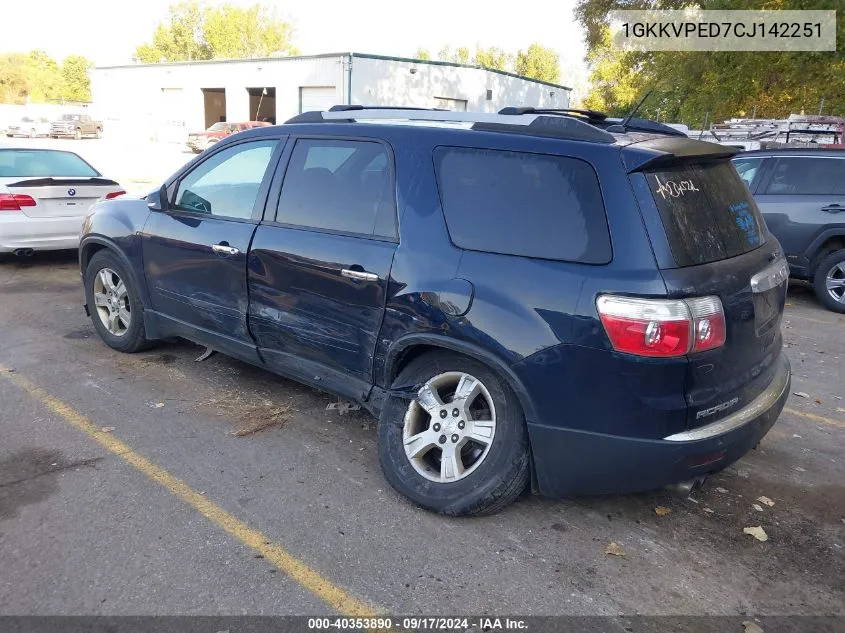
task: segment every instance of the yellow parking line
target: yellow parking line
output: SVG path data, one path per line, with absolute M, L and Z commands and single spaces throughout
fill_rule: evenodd
M 378 614 L 377 610 L 339 587 L 280 546 L 271 542 L 269 538 L 227 512 L 177 478 L 136 452 L 112 434 L 101 430 L 76 410 L 51 395 L 25 377 L 0 365 L 0 375 L 7 378 L 18 387 L 38 400 L 51 411 L 94 439 L 105 448 L 121 458 L 152 480 L 160 484 L 175 496 L 195 509 L 201 514 L 272 563 L 292 579 L 342 614 L 357 617 L 370 617 Z
M 818 422 L 827 424 L 841 428 L 845 428 L 845 422 L 810 413 L 804 412 L 790 408 L 784 408 L 785 412 Z

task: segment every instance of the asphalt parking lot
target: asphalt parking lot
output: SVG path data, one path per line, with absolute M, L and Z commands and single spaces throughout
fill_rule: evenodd
M 333 398 L 218 354 L 196 363 L 202 349 L 186 343 L 167 343 L 137 355 L 120 355 L 101 344 L 81 307 L 82 293 L 74 252 L 0 262 L 0 596 L 3 614 L 304 614 L 381 612 L 399 614 L 616 614 L 845 615 L 845 317 L 824 310 L 804 286 L 791 286 L 783 328 L 794 372 L 792 395 L 780 420 L 758 449 L 690 495 L 668 490 L 642 495 L 558 501 L 527 496 L 496 516 L 461 520 L 442 518 L 413 507 L 389 488 L 379 471 L 373 418 L 361 412 L 326 411 Z M 742 529 L 761 525 L 769 539 L 761 543 Z M 604 553 L 610 542 L 618 544 L 625 556 Z M 654 510 L 661 505 L 671 511 L 660 517 Z

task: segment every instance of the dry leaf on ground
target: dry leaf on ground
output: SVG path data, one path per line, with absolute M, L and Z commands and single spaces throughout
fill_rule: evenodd
M 763 507 L 758 504 L 754 503 L 756 504 L 752 504 L 752 508 L 757 511 L 759 512 L 763 512 Z
M 618 556 L 620 557 L 625 556 L 625 552 L 618 544 L 614 542 L 610 542 L 605 549 L 605 554 L 614 556 Z
M 752 536 L 759 541 L 764 542 L 768 540 L 768 536 L 762 527 L 763 526 L 756 526 L 754 527 L 747 527 L 743 529 L 743 532 Z
M 775 506 L 775 502 L 771 499 L 765 496 L 761 496 L 757 498 L 757 501 L 769 507 L 773 507 Z
M 664 506 L 658 506 L 654 508 L 654 510 L 655 514 L 659 516 L 665 516 L 671 513 L 673 511 L 669 508 Z
M 793 392 L 795 396 L 803 398 L 808 398 L 810 397 L 808 393 L 804 392 Z
M 114 431 L 115 429 L 115 427 L 101 427 L 101 429 L 100 430 L 105 433 L 110 433 Z
M 743 621 L 742 624 L 744 628 L 744 633 L 764 633 L 764 630 L 760 626 L 755 623 L 751 621 Z

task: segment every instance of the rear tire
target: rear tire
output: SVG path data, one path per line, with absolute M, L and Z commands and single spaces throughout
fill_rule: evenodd
M 86 269 L 84 277 L 86 302 L 95 330 L 106 345 L 121 352 L 132 353 L 148 348 L 150 344 L 146 338 L 143 317 L 143 309 L 133 277 L 129 273 L 120 257 L 110 250 L 101 250 L 94 254 Z
M 418 505 L 441 514 L 456 516 L 492 514 L 512 503 L 529 484 L 529 455 L 527 431 L 521 406 L 508 385 L 491 369 L 474 359 L 448 352 L 432 352 L 412 360 L 400 373 L 392 385 L 394 390 L 411 388 L 419 394 L 426 388 L 432 388 L 439 399 L 422 398 L 428 404 L 422 405 L 420 397 L 410 401 L 394 395 L 388 398 L 379 420 L 379 457 L 385 477 L 396 490 Z M 450 454 L 456 455 L 455 467 L 443 464 Z M 455 397 L 455 392 L 472 393 L 467 399 Z M 421 437 L 415 447 L 413 437 Z M 483 438 L 480 444 L 472 438 Z M 473 389 L 472 379 L 479 384 Z
M 814 289 L 817 296 L 827 309 L 840 313 L 845 313 L 845 249 L 831 252 L 822 260 L 817 267 L 814 274 Z
M 36 138 L 37 134 L 35 129 L 31 129 L 29 133 L 29 138 L 34 139 L 32 138 Z

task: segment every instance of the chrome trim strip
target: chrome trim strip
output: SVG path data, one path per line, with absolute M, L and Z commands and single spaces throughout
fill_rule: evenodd
M 784 393 L 789 382 L 790 370 L 786 360 L 782 359 L 780 369 L 767 388 L 756 398 L 744 408 L 722 419 L 707 425 L 665 437 L 665 441 L 681 442 L 701 440 L 711 438 L 726 433 L 742 426 L 771 408 Z

